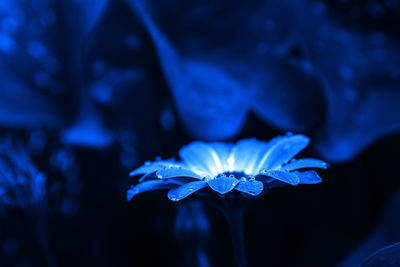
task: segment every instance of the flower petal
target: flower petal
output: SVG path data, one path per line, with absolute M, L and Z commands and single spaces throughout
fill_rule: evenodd
M 298 169 L 311 168 L 316 168 L 327 169 L 328 165 L 327 163 L 321 160 L 310 158 L 305 158 L 303 159 L 293 160 L 281 168 L 283 170 L 290 171 Z
M 234 188 L 237 190 L 243 192 L 252 196 L 256 196 L 260 194 L 263 190 L 264 187 L 262 182 L 254 180 L 255 181 L 251 181 L 245 180 L 247 181 L 240 181 L 238 185 Z
M 315 171 L 307 171 L 305 172 L 292 172 L 295 174 L 299 177 L 300 181 L 299 183 L 302 184 L 316 184 L 322 182 L 322 180 Z
M 180 166 L 174 166 L 176 165 L 170 167 L 166 167 L 157 171 L 156 174 L 157 178 L 161 179 L 165 179 L 179 177 L 188 177 L 197 179 L 201 179 L 203 178 L 190 170 L 186 168 L 184 168 Z
M 271 180 L 264 180 L 266 179 L 262 176 L 264 175 L 281 181 L 292 185 L 296 185 L 300 182 L 300 178 L 294 173 L 286 172 L 288 171 L 270 170 L 264 170 L 266 171 L 262 171 L 262 175 L 256 178 L 263 180 L 268 183 Z
M 204 181 L 194 181 L 185 184 L 179 187 L 172 189 L 168 192 L 168 198 L 173 201 L 178 201 L 203 188 L 207 186 L 207 183 Z
M 207 176 L 205 175 L 215 176 L 223 172 L 222 164 L 218 156 L 213 147 L 203 142 L 196 141 L 189 144 L 183 147 L 179 152 L 181 158 L 186 165 L 194 172 L 201 176 Z
M 240 141 L 232 148 L 231 155 L 228 159 L 233 161 L 234 171 L 240 172 L 244 172 L 249 175 L 256 175 L 255 169 L 258 163 L 268 150 L 268 143 L 254 139 L 245 139 Z
M 208 185 L 215 191 L 221 194 L 224 194 L 230 192 L 239 182 L 239 180 L 233 177 L 228 177 L 224 176 L 226 177 L 218 177 L 210 179 L 207 180 Z
M 170 182 L 163 180 L 152 180 L 148 181 L 142 182 L 136 185 L 131 186 L 131 187 L 127 192 L 127 200 L 129 201 L 136 195 L 145 192 L 154 190 L 167 189 L 168 189 L 174 186 L 174 184 Z
M 308 145 L 309 141 L 309 138 L 303 135 L 294 135 L 292 136 L 286 136 L 276 141 L 267 153 L 263 159 L 263 164 L 259 169 L 273 169 L 289 161 Z
M 130 173 L 130 176 L 134 176 L 142 174 L 149 174 L 159 170 L 160 169 L 161 169 L 168 166 L 181 166 L 181 164 L 173 160 L 156 160 L 158 161 L 151 162 L 149 161 L 145 162 L 145 164 L 134 170 Z
M 222 166 L 223 172 L 230 172 L 234 171 L 233 166 L 233 158 L 229 159 L 232 149 L 233 145 L 231 143 L 227 143 L 215 142 L 214 143 L 210 143 L 220 160 Z

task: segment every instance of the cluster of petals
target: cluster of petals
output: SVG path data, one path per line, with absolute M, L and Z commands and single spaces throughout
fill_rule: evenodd
M 294 135 L 289 133 L 284 136 L 279 136 L 267 142 L 258 140 L 253 138 L 240 140 L 235 144 L 230 143 L 214 142 L 207 143 L 198 141 L 193 142 L 181 148 L 179 152 L 181 162 L 172 159 L 164 160 L 159 159 L 153 162 L 148 162 L 130 173 L 131 176 L 142 176 L 137 184 L 131 186 L 127 193 L 127 199 L 131 200 L 135 195 L 148 191 L 162 189 L 169 189 L 168 198 L 173 201 L 178 201 L 200 190 L 208 187 L 219 194 L 223 195 L 235 190 L 242 192 L 244 196 L 258 196 L 265 190 L 276 186 L 306 184 L 313 184 L 321 182 L 321 179 L 313 168 L 326 169 L 328 164 L 320 160 L 311 158 L 295 159 L 294 157 L 309 144 L 309 138 L 301 134 Z

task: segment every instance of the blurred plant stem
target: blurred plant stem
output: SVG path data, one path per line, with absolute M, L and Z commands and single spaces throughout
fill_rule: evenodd
M 246 260 L 246 256 L 244 243 L 243 228 L 243 217 L 244 209 L 240 208 L 236 208 L 238 209 L 233 209 L 225 210 L 224 213 L 229 226 L 232 242 L 234 255 L 237 267 L 247 267 Z
M 51 249 L 49 244 L 46 227 L 45 219 L 45 215 L 43 214 L 39 214 L 36 220 L 36 231 L 40 246 L 43 251 L 46 260 L 49 267 L 56 267 L 58 266 L 54 257 Z
M 202 202 L 195 200 L 188 200 L 178 204 L 174 228 L 175 239 L 176 239 L 185 255 L 181 260 L 182 264 L 177 266 L 185 266 L 208 267 L 212 266 L 208 257 L 207 252 L 206 244 L 208 244 L 210 237 L 210 225 L 206 214 Z

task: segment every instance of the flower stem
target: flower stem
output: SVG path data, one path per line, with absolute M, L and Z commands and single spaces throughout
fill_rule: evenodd
M 42 249 L 48 265 L 50 267 L 55 267 L 58 265 L 57 264 L 54 257 L 49 245 L 46 228 L 45 222 L 44 215 L 39 215 L 36 222 L 36 231 L 39 242 Z
M 234 255 L 237 267 L 247 267 L 246 260 L 243 231 L 243 225 L 242 221 L 243 217 L 243 210 L 241 209 L 233 210 L 229 210 L 224 212 L 227 221 L 229 226 L 232 240 Z

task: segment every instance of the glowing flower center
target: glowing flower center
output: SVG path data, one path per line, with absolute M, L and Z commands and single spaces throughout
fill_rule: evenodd
M 176 161 L 172 159 L 163 161 L 159 159 L 154 162 L 146 164 L 131 172 L 130 176 L 143 175 L 138 184 L 131 187 L 127 194 L 128 200 L 142 192 L 158 189 L 169 189 L 168 196 L 172 201 L 178 201 L 202 189 L 207 187 L 221 195 L 227 194 L 233 190 L 239 191 L 248 196 L 256 196 L 261 194 L 265 188 L 270 189 L 274 187 L 284 185 L 313 184 L 321 182 L 321 178 L 311 168 L 327 169 L 327 164 L 320 160 L 311 158 L 299 159 L 293 159 L 297 154 L 308 145 L 309 139 L 303 135 L 294 135 L 289 133 L 284 136 L 279 136 L 267 142 L 257 140 L 253 138 L 240 140 L 236 144 L 216 142 L 208 143 L 197 141 L 190 143 L 179 150 L 181 161 Z

